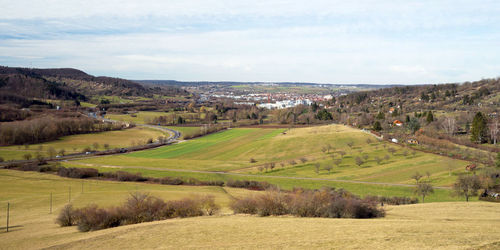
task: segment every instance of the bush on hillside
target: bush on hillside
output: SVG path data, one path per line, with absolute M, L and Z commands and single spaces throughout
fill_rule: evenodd
M 377 203 L 367 199 L 362 199 L 343 190 L 336 190 L 329 188 L 324 188 L 320 190 L 307 190 L 298 188 L 288 193 L 275 189 L 271 189 L 262 194 L 235 200 L 231 203 L 230 207 L 237 213 L 242 213 L 257 214 L 261 216 L 280 215 L 288 214 L 301 217 L 316 217 L 339 218 L 373 218 L 385 216 L 385 212 L 381 209 L 377 207 Z
M 214 197 L 210 196 L 191 198 L 185 198 L 181 200 L 173 201 L 164 201 L 158 198 L 141 193 L 131 194 L 124 204 L 118 207 L 100 208 L 96 205 L 90 205 L 86 207 L 75 209 L 69 204 L 62 209 L 56 221 L 61 226 L 70 226 L 77 225 L 79 230 L 83 232 L 91 231 L 131 224 L 181 217 L 190 217 L 216 214 L 220 208 L 214 201 Z

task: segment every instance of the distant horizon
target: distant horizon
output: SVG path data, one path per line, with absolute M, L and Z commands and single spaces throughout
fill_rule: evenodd
M 467 81 L 454 82 L 434 83 L 372 83 L 344 83 L 324 82 L 302 81 L 253 81 L 219 80 L 188 80 L 166 79 L 137 79 L 125 78 L 118 75 L 117 76 L 107 75 L 101 75 L 93 74 L 83 69 L 76 68 L 70 67 L 54 67 L 46 68 L 30 67 L 20 66 L 0 65 L 4 67 L 18 68 L 37 69 L 73 69 L 82 71 L 90 75 L 97 77 L 111 77 L 120 78 L 132 81 L 170 81 L 186 83 L 240 83 L 263 84 L 306 84 L 329 85 L 372 85 L 405 86 L 434 85 L 445 84 L 462 84 L 466 82 L 470 82 L 479 81 L 483 79 L 494 79 L 500 77 L 490 77 L 478 79 Z
M 176 79 L 180 81 L 224 81 L 228 79 L 240 82 L 311 82 L 323 84 L 338 82 L 345 84 L 392 84 L 413 85 L 467 82 L 500 75 L 500 16 L 500 1 L 445 0 L 441 1 L 421 0 L 395 1 L 386 0 L 353 2 L 320 0 L 301 1 L 261 0 L 168 0 L 144 0 L 140 2 L 129 0 L 88 1 L 60 0 L 43 1 L 33 0 L 1 1 L 3 10 L 0 19 L 0 64 L 42 68 L 71 67 L 81 69 L 93 75 L 103 75 L 128 79 Z

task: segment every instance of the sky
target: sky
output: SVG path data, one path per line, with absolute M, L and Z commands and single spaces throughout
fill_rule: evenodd
M 67 0 L 15 0 L 0 0 L 0 65 L 41 68 L 78 68 L 90 74 L 135 79 L 164 79 L 187 81 L 239 81 L 345 83 L 402 84 L 428 84 L 471 81 L 500 76 L 500 0 L 463 1 L 459 0 L 327 1 L 319 0 L 297 1 L 273 0 L 166 0 L 162 1 L 96 0 L 77 1 Z

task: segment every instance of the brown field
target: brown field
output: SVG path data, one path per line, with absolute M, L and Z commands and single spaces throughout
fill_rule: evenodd
M 146 249 L 167 248 L 171 249 L 188 248 L 275 249 L 279 248 L 364 249 L 496 249 L 500 246 L 500 203 L 474 202 L 446 202 L 386 207 L 387 217 L 378 219 L 342 219 L 279 217 L 260 217 L 245 215 L 233 215 L 227 207 L 230 197 L 248 194 L 248 190 L 214 187 L 195 187 L 111 182 L 107 181 L 86 181 L 84 193 L 79 190 L 82 181 L 37 173 L 0 170 L 2 214 L 0 212 L 0 249 Z M 92 203 L 108 206 L 121 203 L 128 193 L 137 190 L 151 193 L 165 199 L 177 199 L 198 194 L 211 194 L 216 197 L 216 201 L 224 207 L 218 216 L 176 219 L 131 225 L 85 233 L 79 232 L 76 227 L 60 228 L 54 221 L 60 208 L 64 205 L 68 186 L 72 186 L 74 194 L 72 199 L 76 206 L 83 206 Z M 11 232 L 5 233 L 5 222 L 4 205 L 7 200 L 12 203 L 11 224 Z M 54 214 L 48 214 L 48 192 L 55 192 Z

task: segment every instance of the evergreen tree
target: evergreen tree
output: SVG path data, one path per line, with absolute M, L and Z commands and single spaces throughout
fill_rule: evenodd
M 373 123 L 373 128 L 375 131 L 379 131 L 383 129 L 382 128 L 381 125 L 379 121 L 375 121 L 374 125 Z
M 480 112 L 478 112 L 474 117 L 471 130 L 471 141 L 474 142 L 479 143 L 483 143 L 487 141 L 488 130 L 487 123 L 487 118 Z
M 429 111 L 426 118 L 427 123 L 432 123 L 430 122 L 434 121 L 434 119 L 433 115 L 431 111 Z
M 385 119 L 385 117 L 384 113 L 380 111 L 377 115 L 376 118 L 377 119 L 381 120 Z

